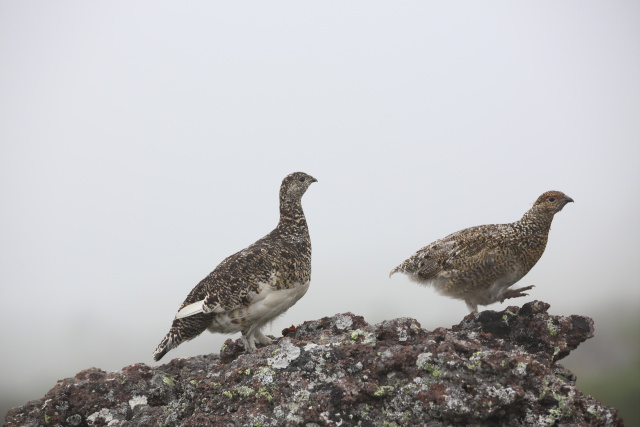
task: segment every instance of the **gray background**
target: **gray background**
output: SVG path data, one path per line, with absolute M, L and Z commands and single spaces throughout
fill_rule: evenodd
M 265 332 L 279 336 L 283 327 L 351 310 L 371 323 L 402 316 L 416 318 L 427 329 L 456 324 L 468 313 L 464 302 L 446 299 L 399 276 L 387 278 L 389 271 L 421 246 L 467 226 L 518 220 L 544 190 L 561 189 L 576 200 L 555 217 L 545 256 L 518 285 L 537 285 L 529 297 L 509 302 L 520 305 L 536 298 L 550 303 L 552 314 L 583 314 L 596 319 L 596 335 L 565 362 L 580 378 L 594 372 L 605 374 L 637 358 L 640 176 L 640 5 L 637 1 L 433 2 L 128 2 L 4 2 L 0 2 L 0 319 L 1 323 L 0 412 L 43 395 L 56 381 L 92 366 L 112 371 L 137 362 L 153 363 L 151 356 L 186 294 L 224 258 L 268 233 L 278 220 L 277 192 L 283 176 L 301 170 L 318 178 L 303 199 L 314 248 L 312 285 L 307 295 Z M 167 359 L 218 351 L 226 336 L 206 334 L 168 354 Z M 594 390 L 596 397 L 619 404 Z M 499 311 L 506 303 L 488 307 Z

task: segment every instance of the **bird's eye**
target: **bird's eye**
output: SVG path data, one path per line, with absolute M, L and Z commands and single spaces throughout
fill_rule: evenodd
M 555 202 L 556 198 L 555 200 L 555 197 L 549 197 L 548 201 L 549 199 L 549 203 L 550 201 L 551 203 Z
M 305 180 L 305 178 L 304 177 L 300 177 L 299 180 L 300 182 L 304 182 Z

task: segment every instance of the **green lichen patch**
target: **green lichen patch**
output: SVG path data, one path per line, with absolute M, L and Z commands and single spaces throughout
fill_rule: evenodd
M 361 329 L 356 329 L 354 330 L 349 330 L 349 334 L 350 338 L 342 342 L 344 344 L 349 344 L 351 345 L 359 343 L 367 344 L 376 342 L 376 336 L 372 332 L 368 332 Z
M 274 375 L 276 375 L 276 371 L 271 368 L 272 367 L 266 366 L 260 366 L 254 375 L 254 378 L 261 382 L 264 385 L 271 385 L 274 380 Z
M 236 388 L 235 390 L 238 395 L 242 397 L 247 397 L 253 394 L 255 390 L 250 387 L 246 386 L 243 385 Z
M 253 395 L 255 391 L 254 389 L 250 387 L 245 385 L 241 385 L 232 390 L 227 390 L 221 393 L 225 396 L 230 399 L 235 397 L 244 398 L 248 397 Z
M 552 336 L 556 336 L 558 333 L 560 329 L 557 325 L 555 325 L 550 319 L 546 324 L 549 332 Z
M 466 364 L 466 367 L 471 370 L 474 371 L 478 370 L 481 367 L 482 363 L 482 358 L 483 352 L 476 352 L 472 354 L 472 355 L 469 359 L 470 363 Z
M 256 393 L 255 396 L 258 398 L 264 398 L 268 401 L 271 402 L 273 398 L 273 396 L 269 393 L 265 387 L 261 387 Z
M 391 386 L 379 386 L 375 392 L 374 391 L 374 396 L 379 397 L 389 396 L 390 395 L 394 393 L 395 387 Z
M 416 360 L 416 366 L 430 373 L 432 377 L 437 378 L 441 377 L 441 371 L 438 367 L 436 358 L 434 358 L 433 354 L 429 352 L 425 353 L 421 353 Z
M 432 364 L 426 363 L 424 367 L 425 370 L 431 373 L 431 374 L 434 378 L 438 378 L 441 376 L 441 372 L 440 371 L 436 366 Z

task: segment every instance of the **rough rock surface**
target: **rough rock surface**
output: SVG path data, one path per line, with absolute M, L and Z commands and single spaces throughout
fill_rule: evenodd
M 94 368 L 80 372 L 75 377 L 62 380 L 41 399 L 11 410 L 6 416 L 6 426 L 79 426 L 98 425 L 121 426 L 326 426 L 439 426 L 443 425 L 526 426 L 576 425 L 591 426 L 623 426 L 616 411 L 581 393 L 575 386 L 575 376 L 556 362 L 593 335 L 593 320 L 582 316 L 553 316 L 548 314 L 549 304 L 535 301 L 520 308 L 512 306 L 501 312 L 486 311 L 466 316 L 460 324 L 448 329 L 425 330 L 412 318 L 400 318 L 369 326 L 362 317 L 349 313 L 339 314 L 286 329 L 277 343 L 246 355 L 238 341 L 227 340 L 220 354 L 181 359 L 156 367 L 140 364 L 131 365 L 118 372 L 107 372 Z

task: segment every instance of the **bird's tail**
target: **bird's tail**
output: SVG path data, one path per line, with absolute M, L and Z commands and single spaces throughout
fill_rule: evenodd
M 165 354 L 185 341 L 193 339 L 207 329 L 216 314 L 210 313 L 205 314 L 201 313 L 197 313 L 184 318 L 178 318 L 174 320 L 169 331 L 160 343 L 154 352 L 153 357 L 155 361 L 159 361 Z
M 171 330 L 163 339 L 160 343 L 156 349 L 153 354 L 153 359 L 158 362 L 167 352 L 174 348 L 179 344 L 176 339 L 177 337 Z
M 390 277 L 394 274 L 398 272 L 402 271 L 402 264 L 390 271 L 389 276 Z

